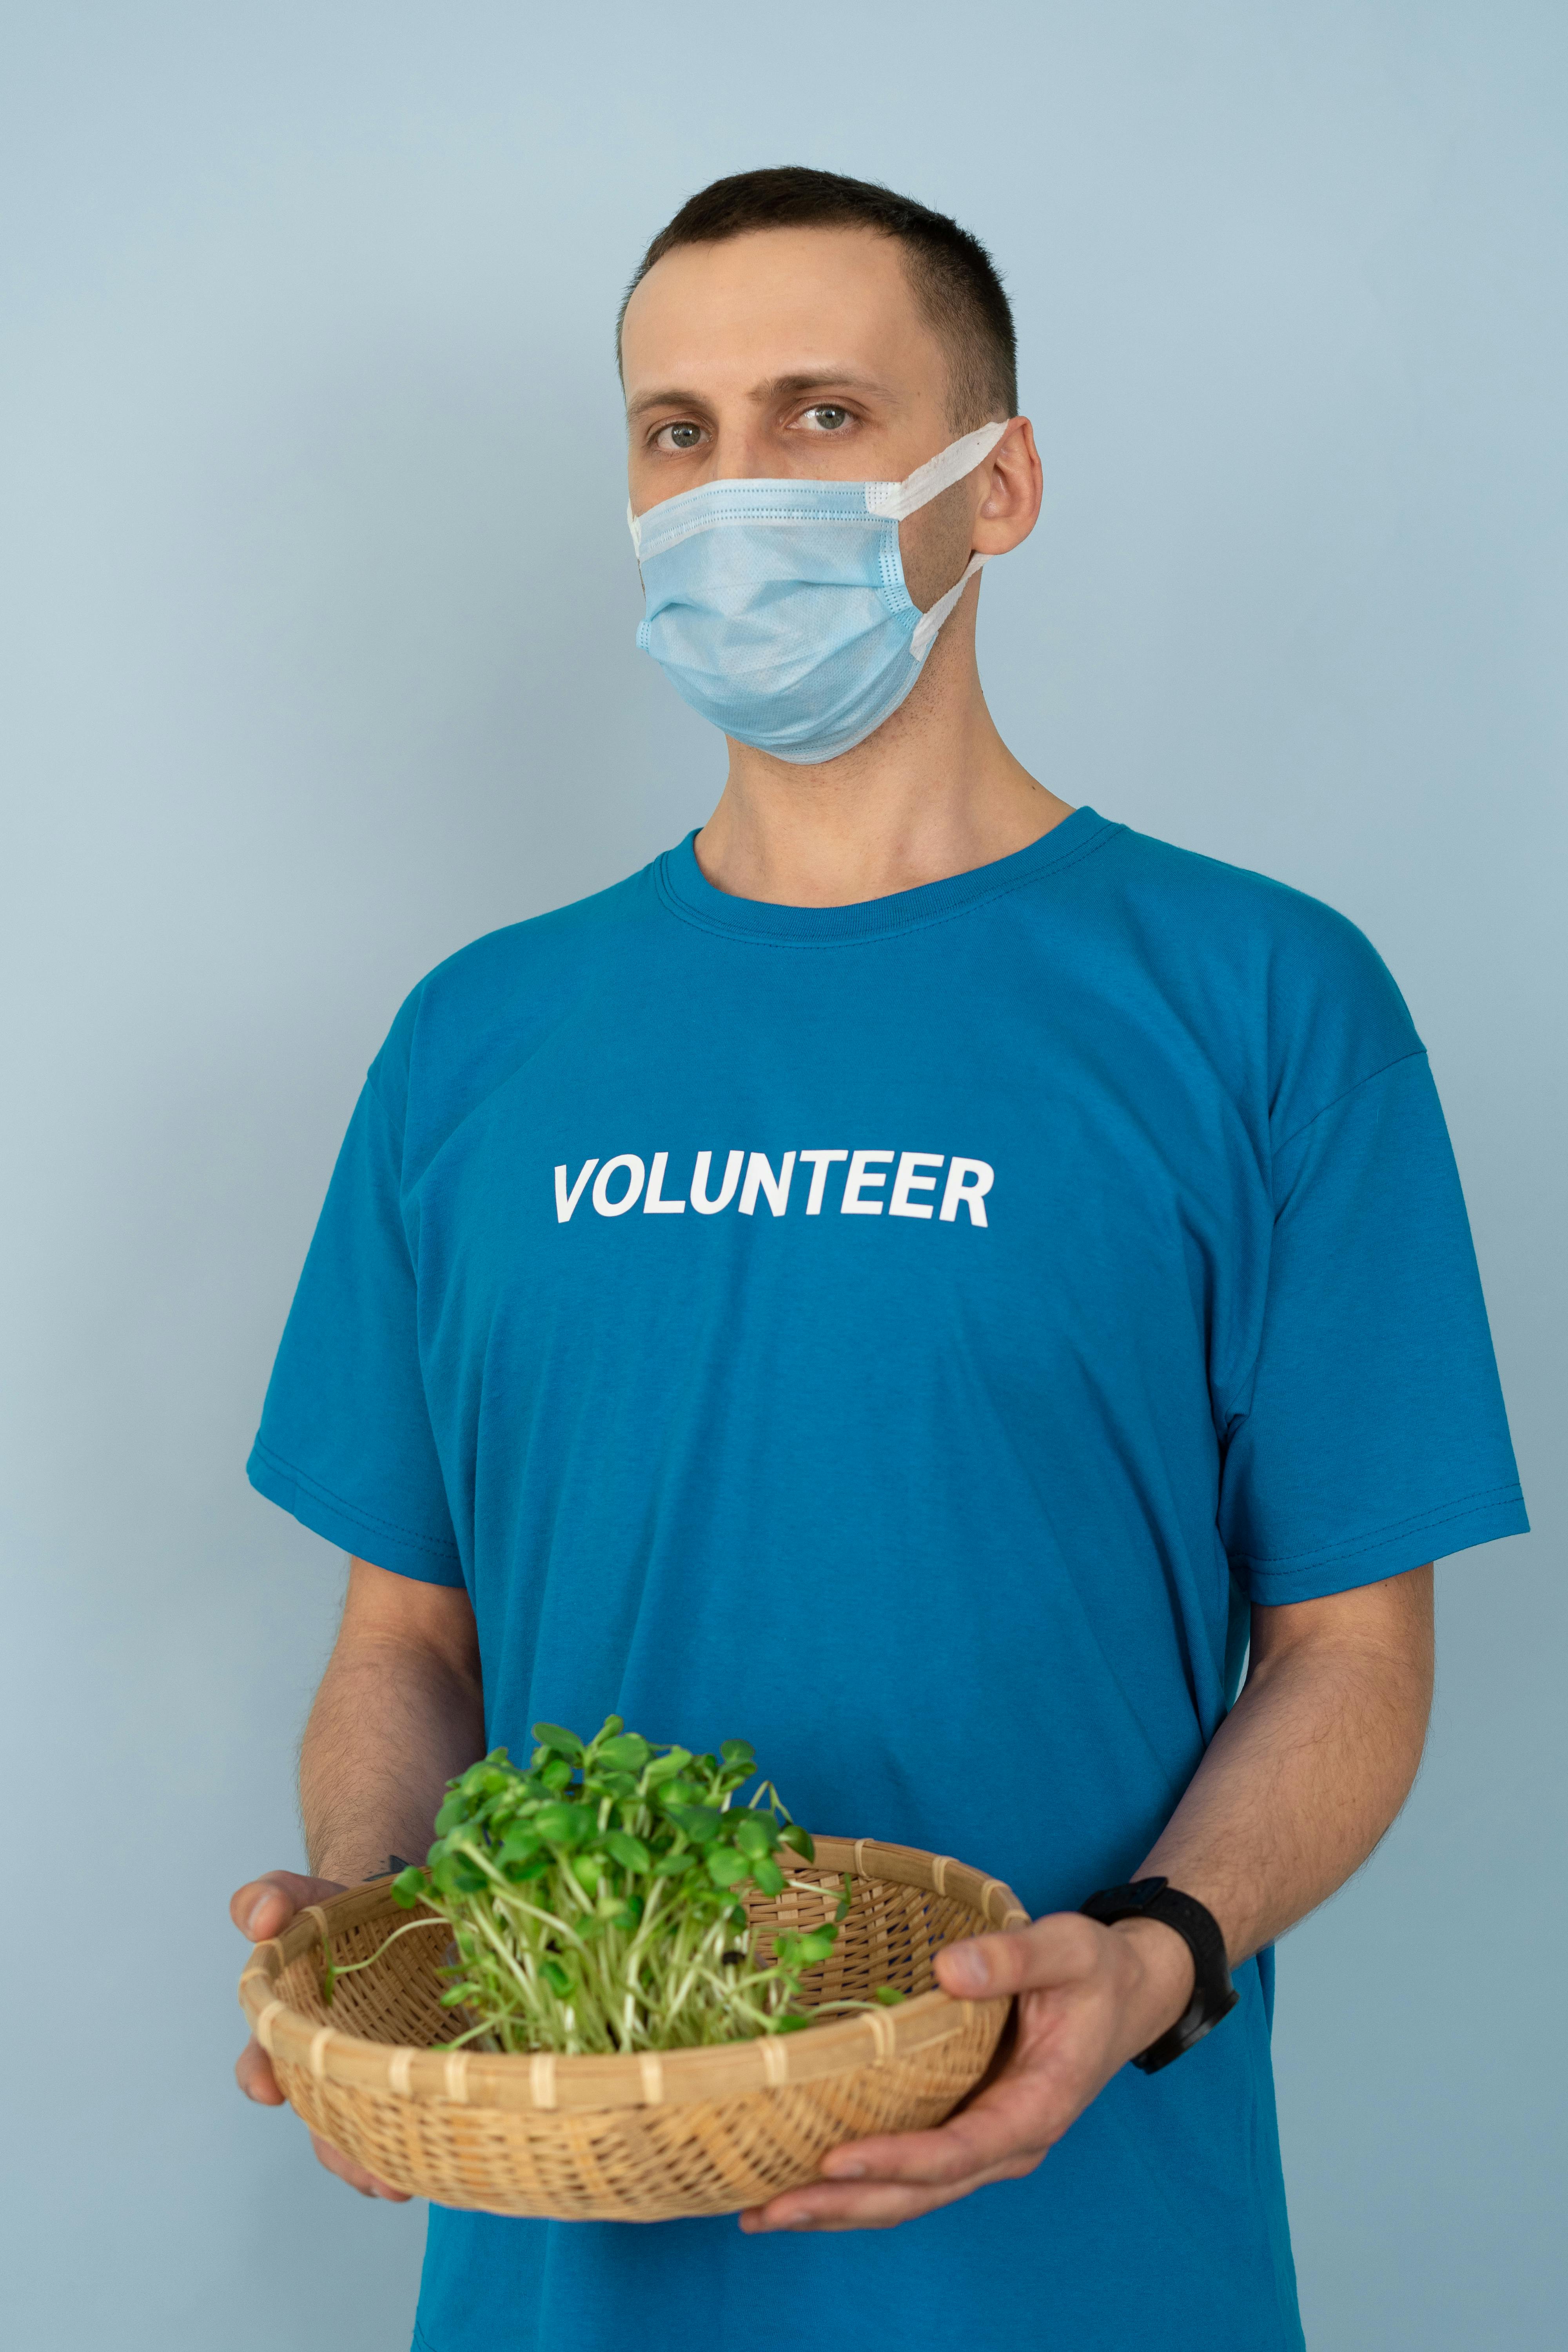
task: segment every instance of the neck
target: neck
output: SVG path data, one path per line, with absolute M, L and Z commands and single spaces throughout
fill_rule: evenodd
M 1070 807 L 1034 779 L 1006 748 L 985 706 L 974 658 L 975 580 L 933 646 L 920 680 L 900 708 L 865 742 L 833 761 L 796 766 L 731 740 L 729 775 L 720 803 L 695 843 L 700 870 L 711 884 L 731 895 L 784 905 L 826 907 L 858 903 L 967 872 L 1026 847 L 1070 814 Z

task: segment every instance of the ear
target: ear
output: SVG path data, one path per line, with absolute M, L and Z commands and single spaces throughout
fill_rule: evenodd
M 1029 419 L 1020 416 L 1010 420 L 1006 432 L 977 472 L 981 494 L 972 536 L 973 551 L 989 556 L 1009 552 L 1026 539 L 1037 520 L 1043 499 L 1043 473 Z

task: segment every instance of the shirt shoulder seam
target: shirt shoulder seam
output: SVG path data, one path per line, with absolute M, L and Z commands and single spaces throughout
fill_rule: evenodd
M 376 1065 L 373 1062 L 365 1074 L 364 1087 L 375 1102 L 389 1128 L 395 1132 L 398 1123 L 381 1092 L 375 1075 Z
M 1331 1110 L 1358 1092 L 1410 1059 L 1427 1059 L 1426 1047 L 1418 1045 L 1396 1056 L 1354 1082 L 1323 1105 L 1274 1148 L 1275 1154 L 1281 1154 Z

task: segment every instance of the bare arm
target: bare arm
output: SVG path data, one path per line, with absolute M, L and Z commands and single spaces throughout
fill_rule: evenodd
M 1426 1736 L 1434 1682 L 1433 1571 L 1430 1567 L 1322 1600 L 1252 1611 L 1252 1653 L 1246 1685 L 1140 1874 L 1160 1874 L 1206 1905 L 1220 1923 L 1232 1967 L 1282 1934 L 1328 1897 L 1364 1862 L 1397 1814 L 1415 1780 Z
M 1253 1612 L 1251 1661 L 1245 1688 L 1138 1875 L 1160 1873 L 1216 1915 L 1233 1967 L 1306 1915 L 1358 1869 L 1399 1811 L 1419 1764 L 1430 1706 L 1433 1664 L 1431 1565 L 1354 1591 Z M 1029 2173 L 1117 2071 L 1182 2016 L 1192 1997 L 1193 1964 L 1185 1943 L 1163 1923 L 1136 1919 L 1109 1929 L 1075 1913 L 1060 1913 L 1017 1930 L 949 1947 L 936 1961 L 941 1984 L 958 1997 L 1005 1991 L 1018 1995 L 1016 2043 L 1005 2069 L 964 2110 L 937 2130 L 868 2140 L 835 2150 L 824 2160 L 824 2183 L 787 2193 L 742 2217 L 745 2229 L 887 2227 L 949 2202 L 988 2182 Z
M 352 1561 L 341 1629 L 301 1739 L 299 1790 L 310 1871 L 349 1884 L 378 1873 L 393 1853 L 423 1862 L 446 1783 L 484 1751 L 484 1725 L 477 1634 L 467 1590 L 426 1583 L 386 1571 L 357 1559 Z
M 274 1870 L 237 1889 L 230 1903 L 231 1918 L 254 1941 L 279 1934 L 300 1906 L 384 1870 L 393 1853 L 422 1862 L 447 1782 L 484 1751 L 484 1715 L 476 1628 L 467 1591 L 407 1579 L 354 1559 L 336 1643 L 312 1706 L 300 1746 L 300 1805 L 311 1875 Z M 283 2104 L 268 2058 L 252 2038 L 235 2068 L 240 2089 L 262 2105 Z M 311 2137 L 320 2161 L 365 2195 L 406 2201 L 316 2135 Z

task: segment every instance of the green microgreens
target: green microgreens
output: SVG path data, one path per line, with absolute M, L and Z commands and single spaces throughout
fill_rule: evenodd
M 440 2003 L 476 2020 L 444 2048 L 477 2042 L 493 2051 L 577 2054 L 679 2049 L 802 2029 L 819 2014 L 899 2001 L 895 1987 L 877 1987 L 872 2000 L 800 2006 L 801 1977 L 829 1956 L 853 1896 L 845 1873 L 835 1917 L 805 1932 L 780 1931 L 770 1965 L 762 1965 L 741 1891 L 748 1884 L 771 1898 L 791 1885 L 819 1897 L 824 1889 L 788 1877 L 780 1854 L 815 1861 L 812 1838 L 791 1819 L 772 1782 L 761 1782 L 748 1805 L 733 1801 L 757 1770 L 749 1743 L 725 1740 L 717 1757 L 647 1741 L 612 1715 L 591 1742 L 552 1724 L 535 1724 L 536 1748 L 525 1771 L 498 1748 L 447 1784 L 426 1865 L 405 1868 L 392 1883 L 397 1903 L 435 1912 L 394 1932 L 447 1925 L 458 1949 Z M 384 1943 L 372 1958 L 335 1968 L 326 1953 L 323 1993 L 330 2003 L 339 1978 L 380 1958 Z

